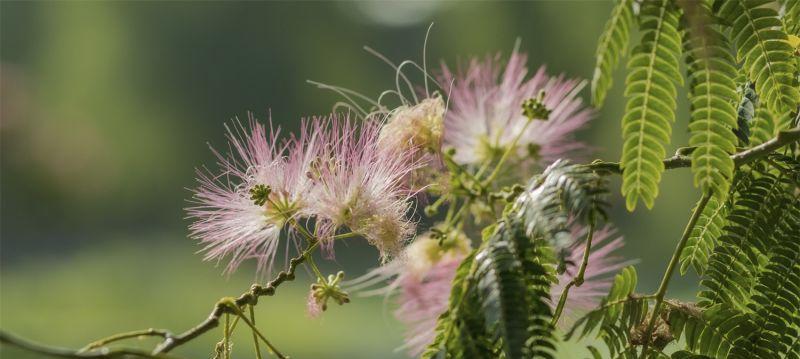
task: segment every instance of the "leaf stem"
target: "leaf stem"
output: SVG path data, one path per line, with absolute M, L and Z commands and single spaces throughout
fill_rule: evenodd
M 565 304 L 567 300 L 569 291 L 572 286 L 579 286 L 583 285 L 585 272 L 588 265 L 595 225 L 594 220 L 591 220 L 588 231 L 585 248 L 582 261 L 577 274 L 574 278 L 567 283 L 562 292 L 558 303 L 552 318 L 551 325 L 555 326 L 562 314 Z
M 237 305 L 233 302 L 228 304 L 236 315 L 250 327 L 254 334 L 258 336 L 277 357 L 281 359 L 285 359 L 288 358 L 284 355 L 266 339 L 264 335 L 258 330 L 253 322 L 250 322 L 245 315 Z
M 494 168 L 492 172 L 485 180 L 481 182 L 481 186 L 485 188 L 489 184 L 490 184 L 499 173 L 504 163 L 508 158 L 512 152 L 516 150 L 519 141 L 529 126 L 533 121 L 532 119 L 528 119 L 528 120 L 521 130 L 517 134 L 504 153 Z M 480 177 L 480 172 L 479 174 L 475 177 Z
M 676 267 L 682 252 L 693 229 L 699 219 L 700 215 L 712 196 L 712 192 L 705 192 L 694 210 L 688 222 L 666 269 L 658 290 L 654 293 L 655 297 L 655 302 L 652 314 L 649 322 L 644 333 L 644 342 L 641 354 L 641 358 L 645 357 L 649 344 L 651 334 L 654 328 L 659 311 L 663 303 L 665 295 L 667 291 L 669 283 Z
M 257 359 L 262 359 L 262 357 L 258 340 L 258 338 L 255 332 L 253 330 L 252 334 L 253 334 L 254 347 Z M 257 324 L 256 323 L 253 305 L 248 305 L 249 309 L 250 319 L 253 325 Z

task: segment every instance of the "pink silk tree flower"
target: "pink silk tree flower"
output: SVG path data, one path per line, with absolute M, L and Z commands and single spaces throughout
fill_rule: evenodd
M 195 220 L 190 226 L 190 236 L 202 244 L 206 260 L 229 260 L 225 272 L 233 272 L 244 260 L 255 259 L 257 263 L 257 272 L 262 275 L 269 275 L 280 243 L 280 233 L 288 220 L 310 215 L 306 200 L 312 184 L 307 175 L 309 164 L 316 157 L 315 148 L 305 145 L 309 142 L 307 133 L 303 132 L 300 137 L 281 142 L 277 140 L 279 130 L 265 127 L 250 116 L 248 128 L 239 122 L 227 128 L 230 153 L 224 154 L 214 150 L 220 169 L 216 173 L 207 169 L 198 171 L 199 186 L 195 189 L 191 207 L 187 208 L 188 218 Z
M 393 261 L 371 271 L 365 275 L 353 281 L 351 290 L 358 290 L 378 284 L 388 282 L 387 286 L 369 291 L 364 291 L 361 295 L 395 295 L 398 307 L 394 313 L 395 317 L 406 326 L 406 339 L 403 347 L 414 357 L 422 353 L 427 345 L 434 340 L 437 319 L 447 308 L 453 279 L 458 266 L 471 250 L 468 238 L 462 233 L 451 232 L 440 247 L 439 239 L 432 237 L 429 232 L 418 236 L 404 251 L 402 255 Z
M 578 94 L 585 83 L 579 80 L 548 76 L 542 66 L 532 77 L 527 79 L 526 56 L 515 49 L 504 68 L 499 56 L 487 57 L 483 62 L 473 58 L 465 70 L 455 74 L 444 64 L 439 81 L 442 85 L 452 84 L 449 97 L 449 106 L 445 119 L 444 146 L 456 150 L 454 160 L 462 164 L 479 166 L 487 161 L 498 159 L 520 134 L 515 150 L 516 160 L 532 158 L 519 164 L 529 166 L 535 164 L 546 165 L 559 158 L 567 158 L 584 147 L 572 138 L 575 131 L 584 126 L 593 116 L 593 111 L 584 106 Z M 535 119 L 531 122 L 523 113 L 522 106 L 526 100 L 537 97 L 544 92 L 543 103 L 550 113 L 547 119 Z
M 414 232 L 415 224 L 408 218 L 414 193 L 409 187 L 406 179 L 419 165 L 413 149 L 380 146 L 380 137 L 382 122 L 371 118 L 356 123 L 347 117 L 332 115 L 325 121 L 314 121 L 316 146 L 325 149 L 312 167 L 309 177 L 315 180 L 315 186 L 311 196 L 317 221 L 317 232 L 329 254 L 333 244 L 332 239 L 337 231 L 344 229 L 361 236 L 378 249 L 383 261 L 397 254 Z
M 434 340 L 436 323 L 439 316 L 447 310 L 453 279 L 460 263 L 469 252 L 469 245 L 465 238 L 462 245 L 439 247 L 438 241 L 424 235 L 419 237 L 404 251 L 404 255 L 394 261 L 373 270 L 361 278 L 354 280 L 350 289 L 355 291 L 381 283 L 390 282 L 387 286 L 374 290 L 362 292 L 362 295 L 395 295 L 398 305 L 395 315 L 406 327 L 406 338 L 404 346 L 411 356 L 418 356 Z M 578 311 L 591 309 L 610 289 L 614 273 L 629 263 L 612 254 L 623 245 L 622 238 L 609 239 L 614 234 L 610 229 L 606 228 L 595 231 L 588 265 L 584 274 L 584 283 L 580 286 L 572 286 L 564 310 L 565 316 Z M 585 229 L 574 231 L 575 238 L 580 238 L 571 248 L 568 258 L 573 265 L 569 265 L 566 272 L 557 277 L 558 283 L 551 285 L 551 306 L 555 307 L 566 283 L 576 275 L 585 249 Z

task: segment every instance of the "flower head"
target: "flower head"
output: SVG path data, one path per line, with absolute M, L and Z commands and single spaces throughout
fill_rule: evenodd
M 307 214 L 308 208 L 303 199 L 311 183 L 306 179 L 307 155 L 299 140 L 292 140 L 279 144 L 277 137 L 279 131 L 259 124 L 251 115 L 248 128 L 239 122 L 228 128 L 228 140 L 232 152 L 225 154 L 215 151 L 220 169 L 217 173 L 207 170 L 198 171 L 199 186 L 194 190 L 193 205 L 187 209 L 188 217 L 195 221 L 190 226 L 191 237 L 200 241 L 204 246 L 205 260 L 230 258 L 225 272 L 232 272 L 246 259 L 256 259 L 259 272 L 263 274 L 271 269 L 280 242 L 279 236 L 284 223 L 291 218 Z M 292 152 L 288 157 L 284 155 L 287 151 Z
M 455 74 L 445 66 L 439 82 L 443 84 L 453 84 L 449 99 L 449 107 L 445 120 L 444 145 L 456 149 L 454 159 L 461 164 L 478 165 L 498 157 L 519 137 L 514 150 L 519 158 L 533 158 L 548 163 L 556 159 L 566 157 L 583 146 L 572 139 L 572 134 L 591 119 L 593 112 L 583 106 L 581 99 L 577 95 L 584 85 L 581 81 L 548 76 L 543 67 L 527 80 L 526 55 L 513 51 L 504 69 L 499 56 L 489 57 L 482 61 L 473 59 L 465 71 Z M 526 100 L 537 97 L 541 92 L 543 104 L 547 110 L 548 117 L 530 120 L 522 111 Z
M 318 317 L 323 312 L 327 310 L 328 301 L 332 300 L 340 305 L 342 305 L 350 302 L 349 294 L 341 289 L 340 283 L 344 276 L 344 272 L 340 271 L 335 275 L 329 275 L 327 279 L 318 278 L 317 283 L 311 285 L 310 291 L 307 300 L 307 311 L 310 317 L 314 318 Z
M 382 259 L 386 259 L 399 252 L 415 228 L 414 223 L 408 219 L 413 194 L 405 180 L 419 165 L 414 159 L 414 151 L 402 148 L 380 146 L 380 122 L 373 119 L 364 120 L 359 125 L 345 117 L 331 116 L 328 121 L 315 121 L 317 140 L 324 148 L 309 175 L 317 182 L 312 194 L 318 221 L 318 233 L 330 250 L 333 241 L 328 241 L 338 229 L 345 227 L 355 234 L 361 235 L 380 251 Z
M 428 152 L 439 153 L 443 134 L 443 124 L 445 109 L 444 102 L 440 96 L 435 95 L 429 98 L 425 98 L 415 105 L 403 105 L 390 112 L 387 123 L 381 129 L 379 140 L 384 147 L 419 148 Z

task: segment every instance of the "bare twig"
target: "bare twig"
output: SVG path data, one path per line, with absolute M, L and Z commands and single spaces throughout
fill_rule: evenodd
M 264 286 L 255 283 L 249 290 L 238 297 L 234 302 L 239 308 L 249 305 L 256 305 L 260 296 L 270 296 L 274 295 L 276 288 L 284 282 L 294 280 L 297 266 L 305 261 L 308 256 L 317 246 L 319 242 L 314 242 L 306 248 L 302 254 L 291 259 L 287 271 L 281 271 L 276 278 L 269 282 Z M 237 312 L 227 305 L 225 299 L 217 302 L 209 315 L 205 320 L 194 327 L 179 335 L 166 338 L 160 345 L 155 348 L 153 354 L 167 353 L 177 347 L 186 343 L 212 329 L 218 326 L 220 317 L 223 313 L 237 314 Z
M 741 166 L 761 158 L 782 147 L 800 140 L 800 128 L 793 128 L 795 129 L 780 131 L 776 137 L 762 144 L 747 150 L 734 154 L 730 156 L 736 166 Z M 683 154 L 676 154 L 676 155 L 663 160 L 665 169 L 671 169 L 689 167 L 691 166 L 691 157 Z M 598 160 L 587 165 L 590 169 L 603 172 L 609 172 L 619 174 L 622 170 L 618 162 L 611 162 Z
M 84 358 L 105 359 L 128 358 L 170 359 L 175 357 L 164 354 L 152 354 L 145 351 L 130 349 L 97 350 L 91 351 L 76 351 L 71 349 L 47 346 L 31 342 L 4 332 L 0 332 L 0 343 L 45 356 L 57 358 Z

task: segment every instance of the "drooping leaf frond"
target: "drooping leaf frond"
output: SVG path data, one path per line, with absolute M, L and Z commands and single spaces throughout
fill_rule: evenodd
M 795 66 L 792 56 L 793 51 L 783 30 L 781 21 L 770 0 L 745 0 L 743 1 L 720 1 L 719 16 L 726 21 L 731 28 L 734 41 L 737 47 L 737 60 L 743 63 L 743 69 L 748 73 L 748 78 L 754 82 L 756 91 L 769 110 L 777 114 L 782 114 L 795 110 L 797 103 L 800 99 L 800 93 L 795 82 Z
M 691 136 L 688 144 L 697 148 L 691 153 L 695 187 L 699 187 L 705 192 L 712 191 L 721 202 L 725 200 L 733 174 L 734 164 L 730 156 L 736 149 L 737 138 L 731 130 L 737 127 L 737 115 L 734 103 L 737 99 L 735 79 L 737 73 L 727 40 L 719 31 L 713 22 L 710 8 L 703 1 L 691 2 L 692 6 L 685 10 L 690 25 L 685 45 L 687 57 L 691 117 L 689 127 Z
M 569 227 L 571 220 L 586 225 L 592 221 L 604 219 L 606 215 L 606 209 L 608 205 L 605 198 L 607 193 L 605 178 L 593 172 L 584 166 L 570 164 L 568 161 L 560 160 L 551 165 L 539 176 L 532 179 L 524 192 L 518 197 L 514 206 L 515 214 L 531 238 L 544 238 L 558 251 L 574 242 Z
M 622 193 L 625 197 L 628 210 L 633 211 L 639 199 L 651 209 L 658 194 L 658 187 L 664 167 L 662 160 L 665 155 L 664 145 L 670 142 L 672 123 L 675 119 L 675 112 L 677 92 L 674 81 L 683 82 L 679 70 L 679 59 L 681 55 L 681 37 L 679 27 L 679 11 L 672 1 L 644 1 L 640 11 L 642 38 L 641 43 L 634 48 L 628 64 L 630 71 L 627 78 L 625 95 L 629 97 L 622 122 L 623 146 L 621 164 L 623 171 Z
M 612 80 L 613 72 L 617 65 L 620 59 L 626 55 L 629 38 L 630 29 L 633 23 L 632 0 L 618 0 L 614 6 L 611 15 L 599 40 L 596 55 L 596 61 L 593 78 L 591 84 L 592 102 L 594 106 L 599 107 L 603 104 L 607 91 L 612 85 Z

